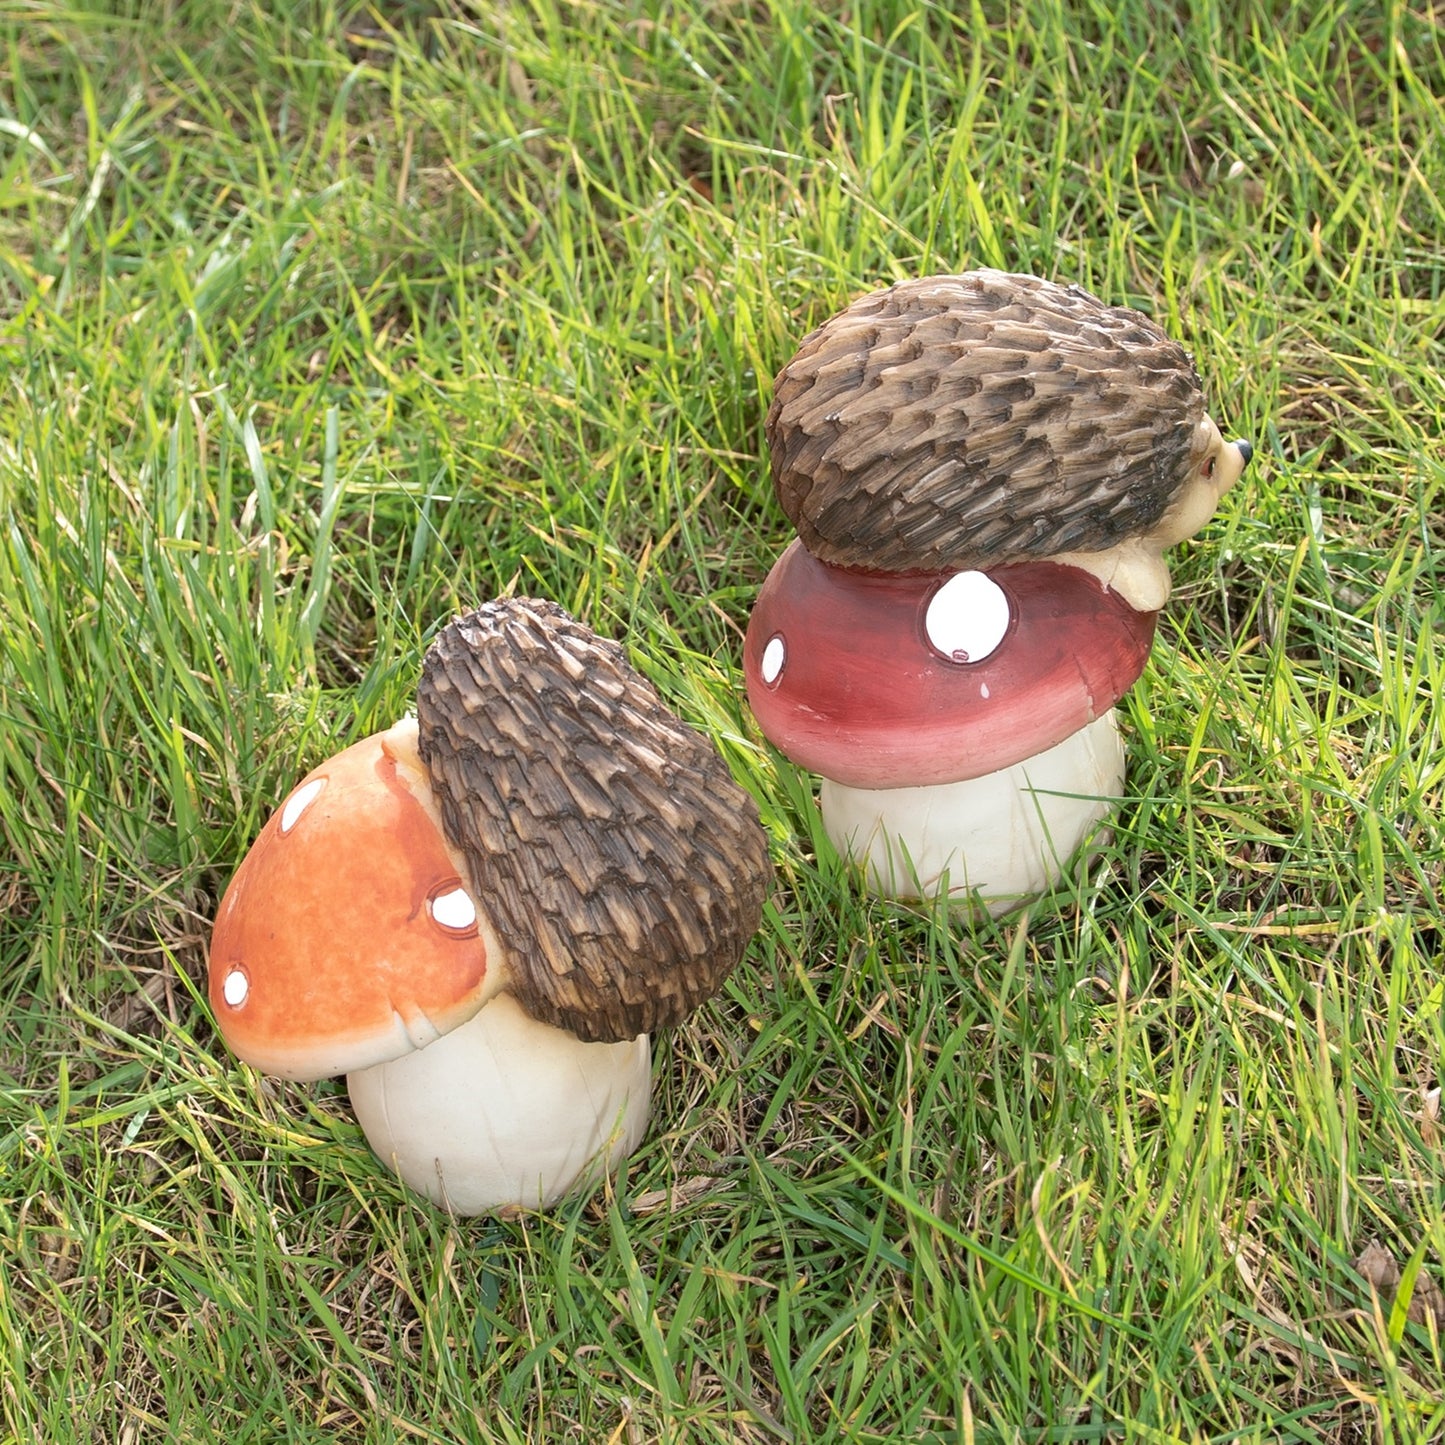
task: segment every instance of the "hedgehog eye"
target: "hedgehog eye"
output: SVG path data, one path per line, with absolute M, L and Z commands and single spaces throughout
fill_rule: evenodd
M 1203 467 L 1203 474 L 1206 479 L 1212 479 L 1215 473 L 1217 464 L 1217 458 L 1211 456 Z

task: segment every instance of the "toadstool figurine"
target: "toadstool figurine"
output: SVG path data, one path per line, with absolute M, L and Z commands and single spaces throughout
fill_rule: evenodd
M 260 833 L 223 896 L 212 934 L 209 999 L 228 1046 L 259 1070 L 302 1081 L 345 1073 L 353 1106 L 371 1147 L 414 1189 L 464 1215 L 513 1206 L 546 1206 L 625 1159 L 641 1140 L 649 1112 L 651 1031 L 674 1024 L 721 986 L 755 932 L 772 871 L 756 808 L 709 741 L 674 717 L 614 643 L 602 641 L 550 602 L 496 601 L 448 625 L 426 655 L 415 716 L 346 749 L 305 776 Z
M 775 491 L 799 534 L 766 579 L 749 622 L 744 654 L 748 698 L 764 734 L 790 759 L 819 775 L 824 827 L 839 851 L 865 865 L 870 886 L 889 897 L 932 897 L 947 879 L 949 895 L 1001 913 L 1049 887 L 1122 789 L 1125 757 L 1112 710 L 1143 669 L 1170 583 L 1163 552 L 1200 529 L 1253 454 L 1248 441 L 1226 442 L 1206 412 L 1199 380 L 1188 354 L 1140 312 L 1106 305 L 1081 288 L 991 270 L 908 281 L 861 298 L 808 336 L 779 376 L 766 425 Z

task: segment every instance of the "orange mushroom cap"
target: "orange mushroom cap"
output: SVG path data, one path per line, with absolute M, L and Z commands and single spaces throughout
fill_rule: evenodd
M 243 1060 L 269 1073 L 302 1081 L 364 1069 L 423 1047 L 468 1020 L 503 984 L 498 968 L 488 968 L 490 930 L 463 881 L 465 868 L 444 839 L 416 749 L 416 724 L 410 720 L 347 748 L 306 775 L 267 823 L 235 874 L 221 902 L 212 937 L 208 986 L 212 1007 L 227 1044 Z

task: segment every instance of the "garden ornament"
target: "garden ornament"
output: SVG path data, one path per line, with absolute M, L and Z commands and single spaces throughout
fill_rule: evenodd
M 344 1073 L 354 1109 L 371 1147 L 415 1190 L 461 1214 L 547 1204 L 620 1164 L 642 1139 L 650 1102 L 650 1032 L 675 1024 L 719 988 L 755 932 L 772 871 L 756 807 L 707 740 L 672 715 L 615 644 L 601 640 L 553 604 L 528 599 L 497 601 L 450 623 L 427 652 L 414 717 L 347 748 L 305 776 L 262 830 L 221 899 L 211 945 L 209 995 L 222 1035 L 238 1056 L 262 1071 L 305 1082 Z
M 1106 305 L 1081 288 L 993 270 L 907 281 L 861 298 L 809 335 L 779 375 L 766 425 L 775 491 L 799 535 L 767 577 L 749 623 L 744 654 L 748 698 L 764 734 L 792 761 L 819 775 L 824 828 L 840 852 L 865 866 L 870 887 L 886 896 L 929 899 L 941 891 L 1002 913 L 1050 886 L 1123 789 L 1124 757 L 1113 707 L 1141 673 L 1171 584 L 1162 553 L 1201 528 L 1253 454 L 1248 441 L 1226 441 L 1208 415 L 1190 356 L 1140 312 Z

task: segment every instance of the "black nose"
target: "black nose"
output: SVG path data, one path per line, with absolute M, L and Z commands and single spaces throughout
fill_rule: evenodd
M 1242 439 L 1236 440 L 1233 444 L 1242 457 L 1243 464 L 1247 465 L 1253 456 L 1254 449 L 1251 442 Z

